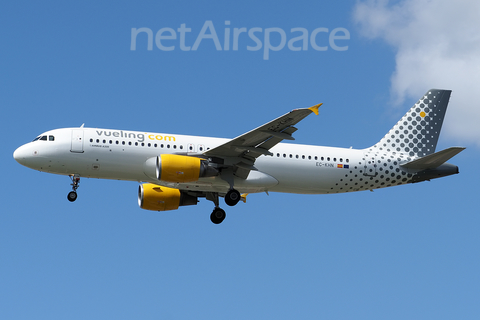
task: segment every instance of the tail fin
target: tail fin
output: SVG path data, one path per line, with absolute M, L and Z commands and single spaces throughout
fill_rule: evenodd
M 407 154 L 412 157 L 422 157 L 426 155 L 434 153 L 440 133 L 451 92 L 451 90 L 445 90 L 431 89 L 421 98 L 415 104 L 385 136 L 379 142 L 369 149 L 372 151 L 397 152 Z

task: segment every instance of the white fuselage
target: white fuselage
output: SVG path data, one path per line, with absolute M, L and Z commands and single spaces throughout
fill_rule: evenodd
M 145 165 L 148 159 L 164 154 L 179 154 L 192 155 L 199 154 L 224 143 L 230 139 L 139 132 L 119 130 L 84 128 L 68 128 L 49 131 L 41 135 L 42 139 L 25 144 L 16 150 L 14 156 L 19 163 L 36 170 L 63 175 L 78 175 L 82 177 L 148 182 L 178 189 L 207 192 L 227 192 L 230 184 L 218 177 L 201 178 L 197 181 L 189 183 L 165 183 L 147 175 Z M 251 170 L 247 179 L 235 178 L 234 185 L 239 192 L 250 193 L 269 191 L 276 192 L 311 194 L 337 193 L 368 190 L 406 183 L 410 182 L 411 174 L 401 169 L 399 164 L 411 159 L 407 155 L 382 153 L 373 155 L 368 149 L 360 150 L 285 143 L 280 143 L 269 150 L 274 154 L 270 156 L 260 156 L 255 162 L 254 167 L 258 170 Z

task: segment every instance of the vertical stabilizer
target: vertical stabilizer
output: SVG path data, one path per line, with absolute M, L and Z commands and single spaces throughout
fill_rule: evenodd
M 421 98 L 415 104 L 385 136 L 379 142 L 369 149 L 372 151 L 395 152 L 407 154 L 412 157 L 422 157 L 426 155 L 434 153 L 440 133 L 451 92 L 450 90 L 445 90 L 431 89 Z

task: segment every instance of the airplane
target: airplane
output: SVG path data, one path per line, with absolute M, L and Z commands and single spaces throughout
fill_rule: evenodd
M 295 125 L 312 113 L 318 115 L 321 104 L 308 108 L 296 109 L 259 127 L 232 139 L 94 128 L 65 128 L 48 131 L 16 149 L 13 155 L 17 162 L 32 169 L 71 177 L 72 190 L 66 198 L 71 202 L 75 201 L 81 177 L 135 181 L 139 181 L 138 202 L 141 209 L 157 211 L 175 210 L 182 206 L 196 205 L 200 197 L 214 202 L 214 209 L 209 218 L 215 224 L 220 224 L 227 215 L 218 202 L 222 196 L 227 206 L 234 206 L 251 193 L 274 192 L 304 194 L 331 194 L 370 190 L 430 180 L 459 173 L 458 167 L 445 162 L 465 149 L 461 147 L 453 147 L 437 152 L 435 150 L 451 93 L 450 90 L 431 89 L 427 91 L 382 139 L 371 147 L 360 149 L 329 147 L 288 143 L 280 143 L 284 140 L 294 140 Z

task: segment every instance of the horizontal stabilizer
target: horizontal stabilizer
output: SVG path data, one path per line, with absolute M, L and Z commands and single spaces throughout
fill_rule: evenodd
M 453 147 L 431 154 L 430 154 L 420 158 L 401 165 L 403 167 L 409 169 L 421 170 L 432 169 L 436 168 L 440 166 L 453 157 L 465 149 L 464 147 Z

